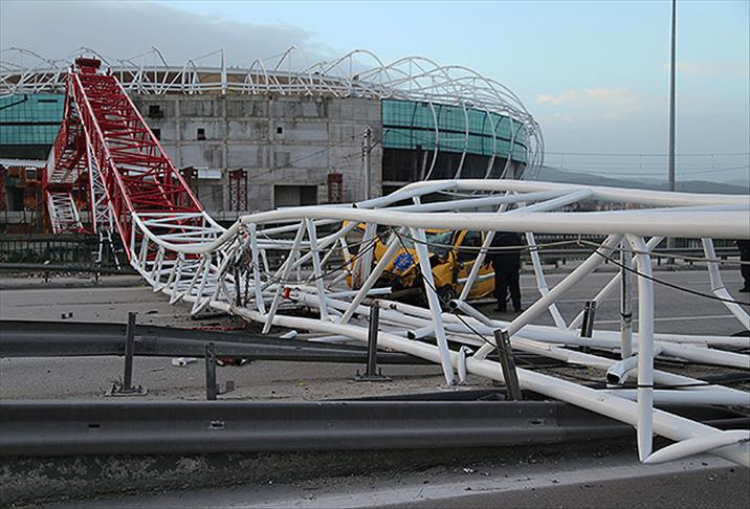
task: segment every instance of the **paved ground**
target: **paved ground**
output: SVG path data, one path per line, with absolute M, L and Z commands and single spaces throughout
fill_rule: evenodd
M 619 452 L 600 456 L 559 450 L 552 462 L 549 451 L 533 462 L 527 457 L 518 462 L 445 460 L 431 470 L 407 471 L 386 470 L 364 474 L 354 461 L 348 474 L 327 477 L 325 468 L 298 482 L 251 482 L 222 489 L 192 490 L 188 486 L 164 494 L 90 501 L 87 507 L 200 507 L 211 506 L 258 507 L 334 507 L 367 506 L 453 507 L 749 507 L 750 470 L 732 467 L 716 458 L 700 458 L 657 467 L 640 466 L 631 446 Z M 127 310 L 137 311 L 139 323 L 193 327 L 212 325 L 241 326 L 231 318 L 215 317 L 198 321 L 191 319 L 186 305 L 170 306 L 164 296 L 137 285 L 133 278 L 105 279 L 106 286 L 82 287 L 79 278 L 66 278 L 43 284 L 36 280 L 0 279 L 0 319 L 57 320 L 72 312 L 72 321 L 125 321 Z M 238 389 L 223 398 L 301 400 L 430 391 L 442 388 L 443 379 L 438 366 L 383 366 L 395 382 L 388 384 L 363 384 L 350 381 L 355 365 L 255 362 L 245 366 L 219 368 L 219 381 L 234 380 Z M 99 399 L 112 382 L 121 376 L 122 358 L 109 357 L 88 359 L 0 359 L 0 399 Z M 657 285 L 656 332 L 731 334 L 743 328 L 721 303 Z M 170 359 L 135 359 L 135 382 L 148 387 L 150 399 L 204 399 L 204 369 L 200 362 L 180 369 L 171 365 Z M 569 321 L 614 273 L 595 274 L 575 288 L 558 306 Z M 704 293 L 711 293 L 705 271 L 656 271 L 654 277 Z M 619 329 L 618 298 L 613 296 L 597 309 L 597 328 Z M 734 297 L 748 303 L 750 296 L 735 292 L 741 286 L 738 270 L 724 271 L 725 283 Z M 525 305 L 537 298 L 531 275 L 522 276 Z M 488 381 L 472 377 L 469 389 L 488 387 Z M 558 273 L 547 276 L 551 287 L 565 275 Z M 551 324 L 550 316 L 543 316 L 537 323 Z M 84 503 L 79 501 L 66 507 L 80 507 Z M 512 314 L 494 316 L 510 318 Z
M 0 289 L 0 319 L 61 320 L 61 315 L 73 314 L 71 321 L 126 322 L 128 311 L 138 311 L 138 323 L 185 327 L 224 326 L 244 326 L 243 322 L 227 317 L 194 320 L 189 317 L 189 307 L 183 304 L 171 306 L 164 295 L 154 293 L 144 286 L 86 287 L 50 288 L 31 280 L 25 289 L 16 282 L 16 289 Z M 303 400 L 426 391 L 430 392 L 441 386 L 443 379 L 438 366 L 385 366 L 386 373 L 394 378 L 393 384 L 363 384 L 350 381 L 356 365 L 256 362 L 242 367 L 219 368 L 219 381 L 234 379 L 237 389 L 226 398 Z M 32 399 L 99 397 L 121 376 L 122 359 L 117 357 L 98 358 L 0 359 L 0 398 L 34 398 Z M 730 334 L 743 329 L 722 303 L 656 285 L 656 332 Z M 137 358 L 134 367 L 134 381 L 149 388 L 149 399 L 200 399 L 204 397 L 203 365 L 199 362 L 182 368 L 172 367 L 170 359 L 152 358 Z M 570 320 L 613 274 L 601 273 L 588 278 L 559 303 L 560 312 Z M 701 271 L 657 271 L 655 277 L 707 294 L 710 289 L 706 274 Z M 596 327 L 615 330 L 619 328 L 618 296 L 602 302 L 596 313 Z M 537 297 L 532 276 L 524 274 L 521 281 L 525 304 L 531 303 Z M 727 288 L 736 289 L 740 286 L 739 274 L 728 270 L 724 276 Z M 496 314 L 489 303 L 482 308 L 496 317 L 511 318 L 513 314 Z M 471 378 L 472 388 L 490 385 L 485 379 Z M 565 274 L 552 274 L 547 278 L 551 287 Z M 552 324 L 549 314 L 536 320 L 541 324 Z M 114 278 L 116 284 L 132 283 L 132 278 Z M 748 294 L 734 293 L 735 298 L 749 300 Z
M 713 457 L 703 456 L 656 466 L 644 466 L 635 462 L 631 451 L 597 454 L 586 451 L 587 457 L 573 451 L 565 455 L 533 456 L 518 460 L 510 453 L 503 459 L 494 458 L 483 461 L 463 461 L 459 458 L 447 458 L 442 465 L 408 471 L 391 469 L 384 473 L 359 473 L 354 475 L 325 477 L 289 482 L 272 480 L 220 488 L 173 490 L 160 494 L 121 496 L 51 505 L 49 509 L 96 508 L 201 508 L 205 507 L 270 508 L 290 507 L 303 508 L 389 507 L 428 508 L 495 508 L 499 507 L 550 508 L 576 507 L 625 509 L 634 508 L 688 508 L 745 509 L 750 506 L 750 471 Z

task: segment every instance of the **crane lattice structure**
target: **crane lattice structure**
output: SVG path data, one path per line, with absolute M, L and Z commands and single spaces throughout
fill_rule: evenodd
M 367 320 L 374 305 L 379 307 L 382 330 L 378 345 L 438 363 L 449 386 L 471 373 L 504 382 L 500 363 L 487 357 L 496 347 L 492 334 L 499 329 L 509 336 L 513 349 L 603 371 L 615 387 L 598 389 L 528 369 L 517 370 L 521 388 L 583 407 L 637 427 L 640 460 L 653 464 L 707 451 L 750 468 L 750 431 L 722 430 L 659 409 L 662 404 L 679 402 L 750 407 L 747 392 L 655 369 L 655 356 L 750 370 L 750 356 L 739 352 L 750 347 L 749 337 L 667 334 L 654 332 L 654 289 L 651 254 L 664 237 L 701 238 L 714 299 L 722 301 L 745 329 L 750 330 L 750 318 L 742 304 L 733 300 L 722 281 L 712 239 L 750 239 L 750 198 L 745 196 L 699 195 L 509 180 L 452 180 L 415 182 L 390 195 L 350 205 L 297 207 L 247 215 L 226 229 L 211 220 L 166 155 L 115 76 L 99 71 L 96 59 L 78 59 L 76 70 L 68 73 L 65 119 L 48 164 L 45 187 L 51 215 L 62 221 L 81 223 L 71 197 L 73 188 L 88 188 L 94 232 L 113 231 L 121 236 L 130 263 L 156 291 L 166 294 L 172 303 L 188 302 L 194 315 L 210 308 L 262 323 L 266 332 L 276 325 L 359 341 L 367 341 Z M 488 318 L 467 301 L 496 231 L 524 232 L 528 243 L 540 298 L 511 322 Z M 624 269 L 637 272 L 637 333 L 624 324 L 621 331 L 594 330 L 590 337 L 581 337 L 582 314 L 567 322 L 556 306 L 561 297 L 618 252 Z M 460 295 L 442 304 L 432 276 L 433 262 L 425 231 L 436 229 L 486 231 L 482 247 L 475 252 Z M 536 233 L 599 236 L 590 256 L 553 288 L 548 287 L 536 244 Z M 427 304 L 422 306 L 389 300 L 389 290 L 376 285 L 405 242 L 411 243 Z M 564 209 L 589 200 L 631 206 L 628 210 L 567 213 Z M 600 303 L 620 287 L 622 275 L 615 275 L 591 300 Z M 653 433 L 672 439 L 675 443 L 654 452 Z M 531 324 L 544 312 L 552 315 L 554 327 Z M 270 254 L 284 254 L 280 268 L 269 265 Z M 336 270 L 326 268 L 339 252 L 345 259 Z M 575 349 L 583 346 L 613 353 L 612 357 Z M 313 309 L 319 317 L 299 316 L 298 307 Z M 636 390 L 621 387 L 628 380 L 637 381 Z M 626 292 L 621 292 L 622 306 L 631 306 Z M 376 257 L 374 247 L 379 241 L 385 250 Z M 359 231 L 356 254 L 351 238 Z M 445 199 L 421 202 L 428 195 Z

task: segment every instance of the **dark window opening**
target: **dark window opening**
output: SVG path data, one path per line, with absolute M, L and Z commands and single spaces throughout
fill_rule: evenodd
M 317 186 L 297 185 L 274 185 L 274 207 L 281 207 L 312 205 L 317 204 Z
M 161 130 L 158 128 L 153 128 L 152 131 L 153 134 L 156 139 L 159 140 L 161 139 Z
M 205 129 L 203 128 L 198 128 L 197 131 L 197 140 L 206 140 Z
M 148 113 L 149 117 L 153 117 L 158 118 L 163 117 L 163 112 L 160 105 L 155 105 L 151 104 L 153 105 L 149 105 Z
M 283 127 L 277 127 L 276 130 L 277 134 L 283 134 Z

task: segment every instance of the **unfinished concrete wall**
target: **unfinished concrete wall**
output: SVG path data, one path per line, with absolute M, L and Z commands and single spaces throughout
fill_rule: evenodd
M 343 176 L 343 201 L 361 200 L 364 196 L 364 180 L 362 156 L 363 133 L 367 127 L 371 127 L 374 147 L 371 153 L 373 176 L 372 188 L 376 196 L 381 194 L 382 172 L 382 150 L 378 142 L 381 137 L 381 110 L 379 100 L 352 98 L 345 99 L 297 96 L 154 96 L 140 95 L 132 98 L 151 127 L 158 135 L 165 150 L 178 168 L 194 167 L 221 170 L 220 180 L 197 179 L 197 189 L 200 200 L 216 219 L 229 221 L 244 213 L 271 209 L 276 206 L 274 196 L 309 196 L 309 190 L 300 193 L 288 188 L 274 192 L 275 186 L 317 186 L 317 203 L 328 202 L 327 175 L 340 172 Z M 248 197 L 246 210 L 233 210 L 230 195 L 229 171 L 242 168 L 248 171 Z

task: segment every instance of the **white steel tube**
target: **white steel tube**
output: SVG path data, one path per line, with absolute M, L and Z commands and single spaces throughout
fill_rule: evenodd
M 530 232 L 526 232 L 525 236 L 530 249 L 529 252 L 533 267 L 538 290 L 542 297 L 549 293 L 549 288 L 545 277 L 534 234 Z M 556 326 L 561 329 L 567 329 L 565 321 L 558 309 L 556 303 L 551 303 L 548 309 Z
M 248 229 L 250 240 L 251 257 L 254 291 L 255 295 L 256 307 L 261 314 L 265 314 L 265 303 L 262 294 L 260 268 L 261 270 L 259 259 L 256 224 L 252 223 L 248 225 Z
M 434 322 L 436 338 L 440 355 L 440 362 L 442 366 L 446 384 L 450 386 L 454 384 L 454 379 L 453 368 L 442 318 L 442 308 L 437 294 L 430 261 L 426 243 L 426 237 L 424 231 L 420 229 L 411 229 L 412 234 L 415 239 L 414 243 L 419 260 L 419 264 L 427 298 L 432 317 Z
M 319 307 L 321 319 L 324 320 L 329 320 L 328 309 L 326 302 L 326 294 L 324 284 L 324 273 L 320 261 L 317 238 L 316 228 L 312 220 L 308 219 L 305 222 L 306 224 L 312 257 L 315 282 L 320 303 Z
M 502 205 L 496 213 L 502 217 L 513 214 L 523 214 L 548 210 L 553 210 L 584 199 L 592 193 L 583 189 L 582 191 L 570 193 L 528 206 L 524 206 L 505 213 L 507 205 Z M 484 242 L 460 295 L 460 300 L 466 300 L 476 279 L 487 252 L 494 238 L 495 232 L 491 230 L 486 233 Z
M 398 239 L 395 234 L 389 242 L 385 253 L 370 273 L 368 278 L 361 287 L 353 299 L 351 304 L 342 317 L 338 321 L 339 324 L 346 324 L 351 318 L 357 308 L 364 300 L 387 266 L 389 265 L 399 248 Z
M 642 462 L 651 455 L 653 448 L 653 369 L 654 343 L 653 339 L 654 325 L 653 282 L 649 279 L 652 275 L 651 259 L 646 245 L 642 238 L 628 235 L 627 239 L 637 252 L 636 261 L 639 273 L 643 276 L 638 278 L 638 380 L 637 403 L 637 436 L 639 457 Z
M 738 304 L 734 300 L 725 287 L 717 263 L 713 260 L 716 260 L 716 255 L 712 239 L 708 238 L 702 238 L 702 243 L 705 255 L 708 260 L 707 264 L 711 287 L 712 292 L 718 297 L 724 300 L 723 303 L 729 310 L 740 322 L 745 329 L 750 330 L 750 315 Z
M 746 393 L 733 394 L 722 391 L 715 391 L 711 390 L 703 391 L 679 390 L 653 390 L 653 404 L 670 404 L 715 405 L 739 406 L 750 407 L 750 401 Z M 619 389 L 615 390 L 604 390 L 599 392 L 605 393 L 632 400 L 637 400 L 637 390 L 627 389 Z
M 593 299 L 598 305 L 608 297 L 621 282 L 621 274 L 618 273 L 617 275 L 613 276 L 601 290 L 597 294 Z M 581 310 L 571 322 L 568 328 L 572 330 L 578 328 L 581 324 L 584 314 Z M 646 244 L 650 251 L 657 247 L 663 240 L 663 237 L 653 237 Z M 635 257 L 629 257 L 621 263 L 629 268 L 634 269 Z M 626 249 L 621 251 L 621 256 L 632 250 Z M 623 245 L 627 243 L 627 241 L 623 241 Z M 625 270 L 629 275 L 629 271 Z
M 545 311 L 551 303 L 553 303 L 592 272 L 602 265 L 605 258 L 596 253 L 600 253 L 605 256 L 609 256 L 614 248 L 621 239 L 621 235 L 610 235 L 598 249 L 591 256 L 560 282 L 546 295 L 537 301 L 508 325 L 507 332 L 511 337 Z M 475 355 L 482 359 L 493 350 L 494 346 L 485 345 L 477 351 Z
M 305 229 L 305 222 L 301 221 L 297 233 L 294 240 L 293 246 L 286 261 L 285 262 L 281 278 L 279 282 L 273 299 L 271 305 L 270 311 L 265 319 L 265 323 L 262 332 L 263 334 L 267 334 L 273 324 L 273 320 L 279 305 L 281 293 L 285 284 L 286 284 L 294 262 L 298 252 L 299 248 Z
M 632 425 L 637 425 L 637 405 L 625 399 L 610 395 L 603 395 L 592 389 L 546 375 L 519 368 L 518 374 L 522 389 L 532 391 L 573 404 Z M 715 428 L 659 410 L 654 410 L 654 429 L 657 433 L 673 440 L 679 440 L 710 435 L 717 432 Z M 366 328 L 349 325 L 342 325 L 300 317 L 277 315 L 274 320 L 275 325 L 298 329 L 313 329 L 332 334 L 345 335 L 366 343 L 368 333 Z M 379 336 L 379 342 L 383 347 L 410 354 L 435 362 L 441 362 L 441 356 L 437 347 L 383 332 Z M 471 356 L 466 361 L 468 372 L 503 382 L 500 365 L 496 362 Z M 750 467 L 750 443 L 739 443 L 723 448 L 714 450 L 713 453 L 743 466 Z M 217 303 L 215 307 L 256 321 L 263 318 L 257 312 L 241 308 L 237 308 L 225 303 Z M 450 352 L 451 363 L 457 362 L 457 352 Z

